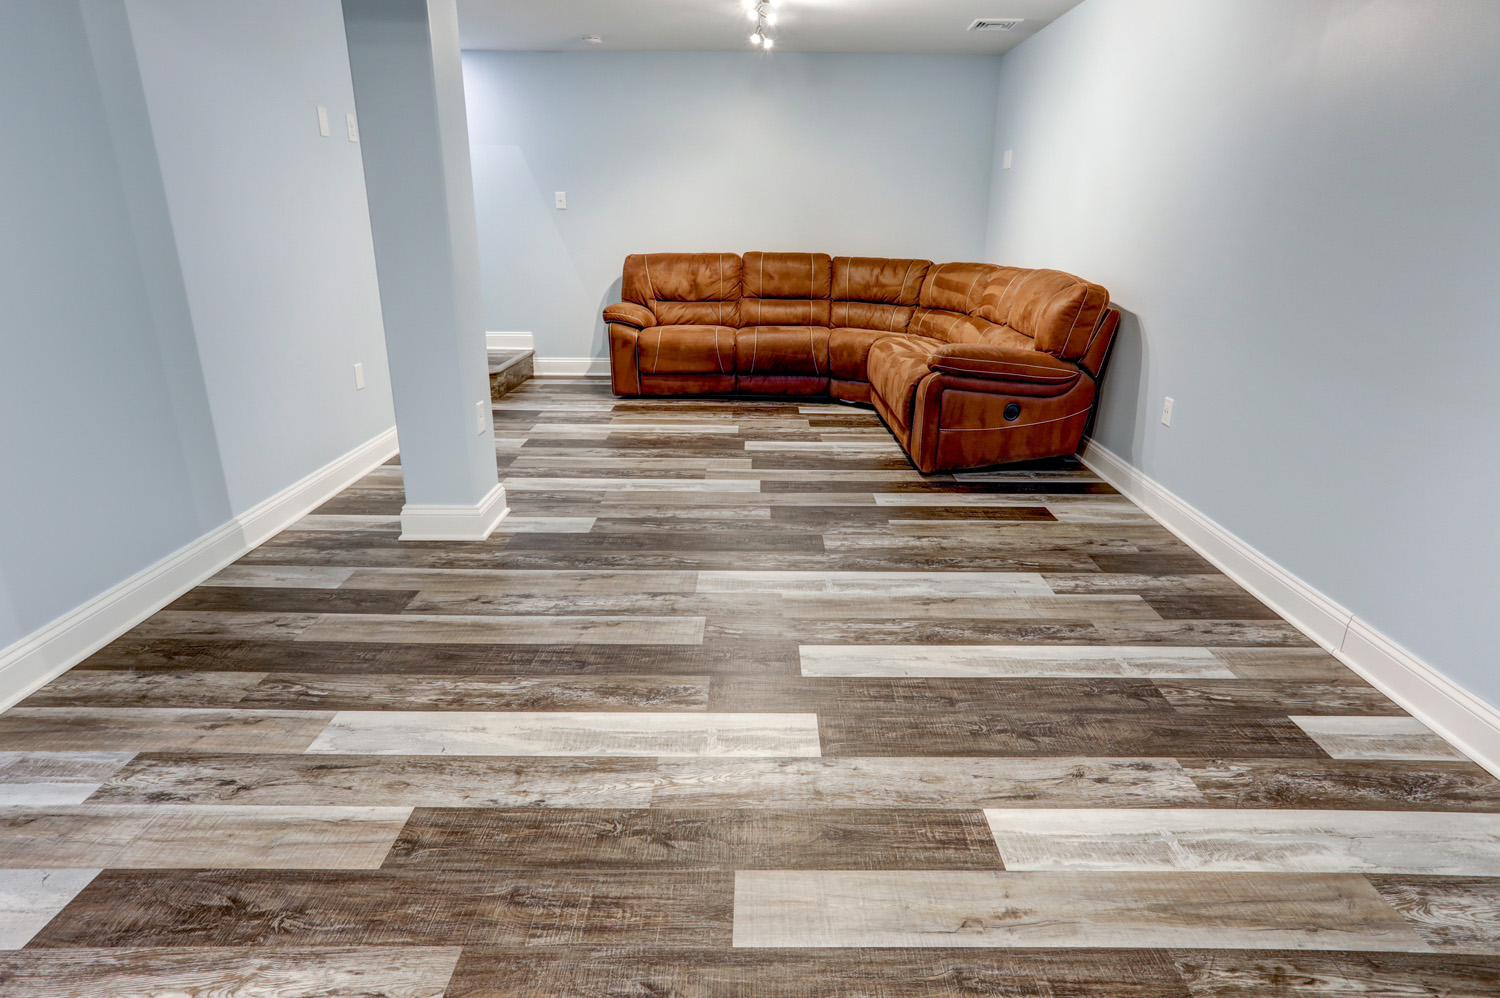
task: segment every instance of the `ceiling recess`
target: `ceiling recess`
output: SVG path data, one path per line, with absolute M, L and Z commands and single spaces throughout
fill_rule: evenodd
M 1024 18 L 981 18 L 976 20 L 968 27 L 967 31 L 981 31 L 985 32 L 998 31 L 1011 31 L 1024 22 Z

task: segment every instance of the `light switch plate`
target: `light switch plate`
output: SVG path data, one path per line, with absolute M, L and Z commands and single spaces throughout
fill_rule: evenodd
M 331 133 L 327 108 L 323 106 L 317 106 L 316 109 L 319 132 L 322 137 L 329 137 Z
M 476 414 L 477 430 L 482 436 L 490 422 L 490 418 L 489 404 L 482 401 L 476 404 Z
M 555 192 L 555 205 L 558 210 L 567 210 L 567 196 L 565 192 Z
M 1161 421 L 1164 426 L 1170 426 L 1172 418 L 1175 401 L 1172 397 L 1165 397 L 1162 410 Z
M 362 362 L 354 364 L 355 384 L 356 390 L 363 390 L 365 387 L 365 382 Z
M 1010 170 L 1012 167 L 1012 150 L 1006 149 L 1003 156 L 1002 170 Z
M 358 127 L 355 115 L 349 112 L 346 116 L 346 123 L 348 139 L 350 142 L 357 143 L 359 139 Z

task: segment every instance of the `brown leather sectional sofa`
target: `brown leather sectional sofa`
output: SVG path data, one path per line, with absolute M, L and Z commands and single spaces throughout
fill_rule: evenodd
M 1063 272 L 967 263 L 934 264 L 924 260 L 830 257 L 826 254 L 753 252 L 745 254 L 649 254 L 626 258 L 621 302 L 606 309 L 613 388 L 618 395 L 765 395 L 826 396 L 873 404 L 916 466 L 924 472 L 978 467 L 1075 453 L 1093 411 L 1099 376 L 1120 318 L 1105 289 Z

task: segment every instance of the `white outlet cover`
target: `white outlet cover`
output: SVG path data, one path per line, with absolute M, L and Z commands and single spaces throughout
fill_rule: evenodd
M 1012 155 L 1012 150 L 1006 149 L 1003 156 L 1002 170 L 1010 170 L 1012 167 L 1013 156 Z
M 317 105 L 316 110 L 319 132 L 322 137 L 329 137 L 331 133 L 328 112 L 326 107 Z
M 353 143 L 359 142 L 358 134 L 359 136 L 356 118 L 352 112 L 346 115 L 346 123 L 348 140 Z
M 482 401 L 476 404 L 477 429 L 479 434 L 483 434 L 489 424 L 489 404 Z
M 1161 421 L 1163 426 L 1170 426 L 1172 418 L 1175 401 L 1172 397 L 1165 397 L 1162 412 Z
M 356 390 L 363 390 L 365 387 L 365 382 L 362 362 L 354 364 L 355 384 Z

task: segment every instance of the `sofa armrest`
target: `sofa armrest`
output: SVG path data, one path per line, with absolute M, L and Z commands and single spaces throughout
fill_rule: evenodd
M 637 304 L 626 302 L 621 302 L 608 306 L 603 313 L 605 323 L 614 323 L 631 326 L 641 330 L 657 325 L 655 317 L 649 309 Z
M 1065 390 L 1077 382 L 1083 373 L 1078 366 L 1038 351 L 982 344 L 947 344 L 938 349 L 928 361 L 931 370 L 975 379 L 1050 387 Z

